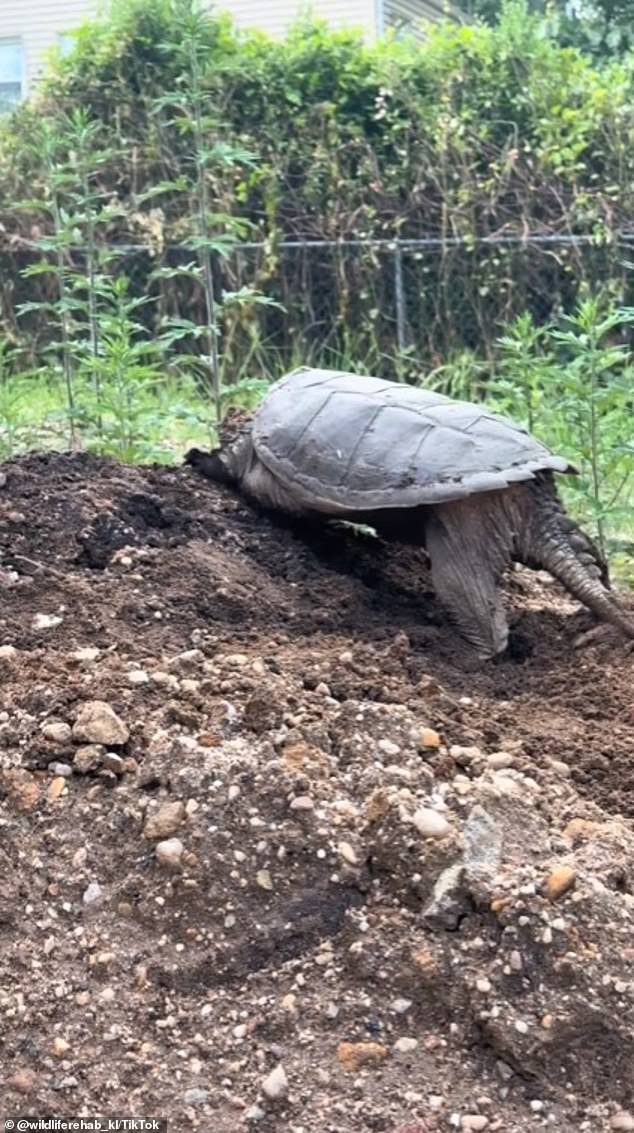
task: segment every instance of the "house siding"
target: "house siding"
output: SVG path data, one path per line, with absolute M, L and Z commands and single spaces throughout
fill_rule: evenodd
M 314 0 L 310 6 L 301 0 L 268 0 L 267 4 L 260 0 L 218 0 L 217 5 L 218 10 L 230 12 L 239 27 L 248 28 L 256 27 L 275 37 L 282 36 L 301 15 L 307 12 L 335 28 L 349 27 L 361 29 L 370 41 L 376 36 L 377 28 L 375 0 Z
M 0 0 L 0 39 L 17 39 L 22 42 L 24 49 L 26 93 L 30 90 L 42 66 L 44 53 L 56 44 L 58 35 L 67 32 L 95 13 L 99 6 L 99 0 Z
M 241 28 L 256 27 L 274 36 L 280 36 L 304 13 L 309 11 L 332 26 L 359 28 L 370 41 L 384 29 L 423 19 L 437 20 L 446 13 L 442 0 L 313 0 L 311 5 L 302 0 L 217 0 L 217 9 L 229 12 Z M 57 43 L 58 36 L 69 31 L 104 7 L 109 0 L 0 0 L 0 40 L 18 39 L 23 43 L 24 53 L 26 94 L 31 89 L 42 67 L 45 53 Z M 456 16 L 456 8 L 450 10 Z
M 422 25 L 426 22 L 439 22 L 444 19 L 451 19 L 461 22 L 466 18 L 459 8 L 445 0 L 383 0 L 383 30 L 390 28 L 397 30 L 405 27 L 410 32 L 423 36 L 424 32 Z

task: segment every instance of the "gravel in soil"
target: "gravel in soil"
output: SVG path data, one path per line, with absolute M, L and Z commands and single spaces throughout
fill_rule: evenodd
M 579 648 L 576 642 L 594 623 L 545 576 L 513 571 L 505 589 L 513 627 L 511 656 L 475 670 L 433 598 L 423 554 L 340 529 L 303 527 L 263 515 L 186 469 L 130 468 L 86 455 L 45 454 L 9 462 L 0 469 L 0 1004 L 0 1070 L 6 1112 L 73 1114 L 105 1113 L 168 1118 L 172 1129 L 285 1131 L 292 1133 L 435 1133 L 442 1130 L 605 1130 L 634 1128 L 632 1029 L 634 1023 L 633 768 L 632 658 L 609 630 Z

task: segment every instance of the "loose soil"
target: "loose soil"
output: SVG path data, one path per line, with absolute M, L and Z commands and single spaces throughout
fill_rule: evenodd
M 45 454 L 9 462 L 0 469 L 0 972 L 0 1061 L 5 1113 L 163 1117 L 173 1130 L 428 1133 L 443 1130 L 625 1130 L 634 1087 L 632 1061 L 634 902 L 630 892 L 634 798 L 633 661 L 614 632 L 577 644 L 594 621 L 545 576 L 513 571 L 505 585 L 513 632 L 509 656 L 475 669 L 433 597 L 423 554 L 340 528 L 312 528 L 266 516 L 185 468 L 129 468 L 93 456 Z M 107 702 L 130 734 L 123 743 L 106 742 L 81 760 L 77 715 L 87 701 Z M 554 902 L 544 895 L 543 878 L 563 863 L 577 881 Z M 177 839 L 173 860 L 157 854 L 147 819 L 163 814 L 164 837 Z M 444 816 L 446 832 L 424 826 L 430 810 Z M 163 808 L 182 801 L 170 819 Z

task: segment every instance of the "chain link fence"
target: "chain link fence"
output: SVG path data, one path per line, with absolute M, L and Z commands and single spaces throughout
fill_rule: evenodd
M 265 371 L 266 377 L 302 360 L 340 364 L 367 364 L 384 376 L 394 376 L 395 359 L 416 359 L 416 365 L 433 367 L 467 350 L 487 361 L 506 325 L 517 315 L 528 310 L 539 325 L 573 309 L 582 288 L 608 288 L 616 302 L 634 305 L 634 233 L 621 233 L 608 244 L 590 236 L 552 235 L 513 237 L 352 240 L 283 240 L 276 243 L 242 243 L 214 263 L 214 284 L 217 296 L 240 293 L 243 300 L 228 305 L 220 330 L 224 381 Z M 195 278 L 162 278 L 156 269 L 185 267 L 194 257 L 191 250 L 176 246 L 157 249 L 139 245 L 120 245 L 110 249 L 109 272 L 127 276 L 132 294 L 150 299 L 137 313 L 153 335 L 170 319 L 205 320 L 204 296 Z M 19 316 L 21 303 L 57 299 L 54 276 L 25 277 L 24 270 L 43 257 L 35 246 L 23 245 L 0 253 L 0 323 L 5 336 L 25 344 L 34 363 L 55 335 L 50 316 L 42 310 Z M 64 253 L 70 270 L 83 271 L 86 255 L 78 250 Z M 191 351 L 197 345 L 182 339 L 173 349 Z M 275 302 L 271 305 L 249 300 L 253 292 Z

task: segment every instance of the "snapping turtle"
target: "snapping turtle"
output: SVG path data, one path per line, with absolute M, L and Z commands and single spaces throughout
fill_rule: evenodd
M 606 564 L 594 544 L 565 513 L 554 486 L 553 473 L 575 473 L 568 460 L 555 455 L 520 427 L 476 404 L 456 401 L 435 392 L 341 372 L 300 367 L 273 386 L 252 419 L 248 417 L 212 454 L 191 450 L 185 460 L 211 479 L 235 485 L 259 505 L 297 515 L 341 519 L 370 525 L 386 537 L 427 548 L 436 593 L 462 634 L 485 659 L 505 650 L 509 630 L 498 592 L 499 577 L 512 560 L 547 570 L 599 617 L 634 638 L 634 624 L 611 595 Z

